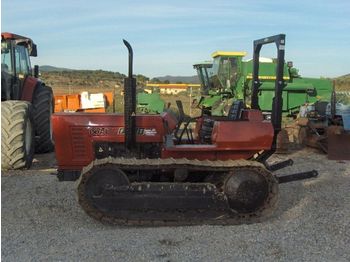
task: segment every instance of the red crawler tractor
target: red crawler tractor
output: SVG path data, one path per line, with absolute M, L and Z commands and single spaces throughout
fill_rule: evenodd
M 273 171 L 292 164 L 291 159 L 271 166 L 265 161 L 274 153 L 276 146 L 276 137 L 281 128 L 282 91 L 284 86 L 283 73 L 285 35 L 282 34 L 254 41 L 254 75 L 252 101 L 252 108 L 247 110 L 241 100 L 234 102 L 227 118 L 217 118 L 204 115 L 194 120 L 185 118 L 179 102 L 180 119 L 176 119 L 169 113 L 165 112 L 159 115 L 136 115 L 136 83 L 132 73 L 133 52 L 128 42 L 123 40 L 129 51 L 129 75 L 124 82 L 125 105 L 124 114 L 75 113 L 58 113 L 53 115 L 53 125 L 59 180 L 79 180 L 78 187 L 79 202 L 87 214 L 101 221 L 116 224 L 141 225 L 216 224 L 234 224 L 258 221 L 273 210 L 276 205 L 278 194 L 278 184 L 291 181 L 317 176 L 317 172 L 313 171 L 277 177 Z M 258 104 L 259 82 L 258 74 L 260 49 L 264 44 L 275 43 L 278 49 L 275 96 L 273 100 L 272 121 L 264 120 Z M 197 122 L 196 132 L 192 134 L 188 124 L 192 120 Z M 201 137 L 204 128 L 209 139 Z

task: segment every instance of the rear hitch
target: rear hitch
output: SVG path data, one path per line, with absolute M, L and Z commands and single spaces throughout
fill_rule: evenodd
M 277 179 L 279 184 L 284 183 L 300 180 L 307 179 L 315 177 L 319 176 L 318 175 L 318 171 L 314 170 L 313 170 L 311 171 L 310 171 L 298 173 L 282 176 L 276 176 L 275 174 L 276 179 Z

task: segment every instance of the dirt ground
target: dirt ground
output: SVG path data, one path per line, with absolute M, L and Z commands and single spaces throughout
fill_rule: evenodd
M 89 217 L 81 210 L 77 200 L 74 182 L 58 182 L 55 176 L 56 166 L 54 153 L 37 155 L 31 169 L 23 171 L 2 171 L 2 198 L 1 227 L 2 261 L 176 261 L 350 261 L 349 245 L 350 241 L 350 161 L 332 161 L 313 149 L 305 149 L 288 154 L 274 155 L 273 160 L 282 160 L 290 157 L 295 161 L 294 165 L 279 171 L 279 175 L 315 169 L 319 171 L 319 176 L 314 179 L 294 182 L 280 185 L 280 196 L 279 205 L 273 216 L 263 223 L 233 226 L 206 226 L 141 228 L 109 226 L 103 225 Z

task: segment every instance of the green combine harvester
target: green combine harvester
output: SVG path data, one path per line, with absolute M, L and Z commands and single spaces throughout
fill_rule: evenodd
M 147 114 L 159 114 L 163 112 L 165 108 L 165 103 L 163 99 L 161 98 L 159 93 L 151 93 L 141 92 L 137 94 L 137 112 Z
M 250 105 L 251 90 L 250 88 L 252 79 L 253 65 L 252 59 L 247 61 L 242 60 L 247 52 L 233 52 L 217 51 L 212 54 L 213 61 L 200 63 L 194 65 L 201 83 L 202 89 L 202 96 L 198 105 L 205 110 L 207 114 L 215 116 L 221 116 L 226 115 L 230 106 L 234 100 L 242 99 L 246 105 Z M 306 103 L 313 103 L 317 101 L 330 101 L 332 90 L 332 81 L 325 79 L 307 78 L 303 78 L 298 74 L 298 70 L 294 68 L 292 62 L 285 63 L 284 78 L 287 84 L 283 91 L 283 114 L 289 116 L 296 116 L 299 110 L 300 106 Z M 268 116 L 272 109 L 271 101 L 274 95 L 274 86 L 276 66 L 276 60 L 269 58 L 261 58 L 259 64 L 259 78 L 260 82 L 259 95 L 259 102 L 260 108 Z

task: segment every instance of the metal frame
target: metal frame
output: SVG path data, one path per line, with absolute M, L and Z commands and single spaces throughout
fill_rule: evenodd
M 283 90 L 286 85 L 283 78 L 284 63 L 285 49 L 285 34 L 281 34 L 259 39 L 254 41 L 253 46 L 253 76 L 252 87 L 251 108 L 260 110 L 258 96 L 261 83 L 259 79 L 259 64 L 260 52 L 263 45 L 274 43 L 276 44 L 277 52 L 277 64 L 276 71 L 275 90 L 275 94 L 272 103 L 272 111 L 271 122 L 273 126 L 274 130 L 274 136 L 272 145 L 271 150 L 267 151 L 262 154 L 258 156 L 257 161 L 265 162 L 276 150 L 276 144 L 277 136 L 281 129 L 283 99 L 282 94 Z
M 260 52 L 263 45 L 268 44 L 275 43 L 277 50 L 277 61 L 275 87 L 275 94 L 272 103 L 272 113 L 271 120 L 274 130 L 273 143 L 272 141 L 271 150 L 265 151 L 256 158 L 256 160 L 263 163 L 268 170 L 273 171 L 280 169 L 293 164 L 293 160 L 289 159 L 272 165 L 267 164 L 267 160 L 276 150 L 277 135 L 281 130 L 282 116 L 283 98 L 282 96 L 283 90 L 286 85 L 283 78 L 284 68 L 285 46 L 285 33 L 273 36 L 264 38 L 254 41 L 253 68 L 252 97 L 251 99 L 252 103 L 252 109 L 260 109 L 258 101 L 259 88 L 261 84 L 259 80 L 259 64 Z M 279 183 L 284 183 L 309 178 L 316 177 L 319 173 L 315 170 L 305 172 L 292 174 L 285 176 L 276 176 Z

